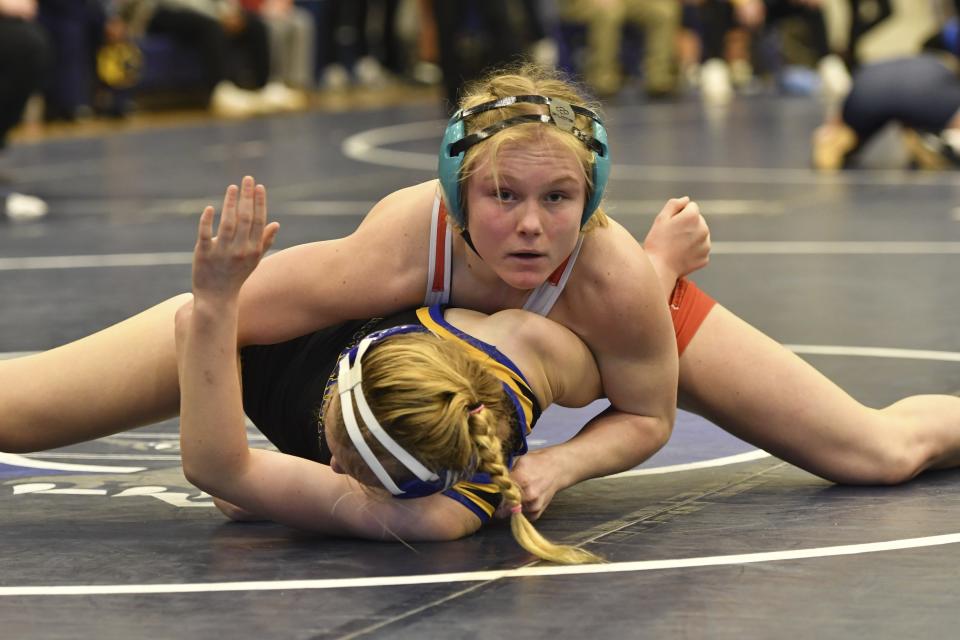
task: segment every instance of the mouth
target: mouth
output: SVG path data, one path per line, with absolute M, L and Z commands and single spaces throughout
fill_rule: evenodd
M 539 252 L 531 251 L 516 251 L 508 254 L 509 257 L 523 261 L 532 261 L 544 258 L 545 254 Z

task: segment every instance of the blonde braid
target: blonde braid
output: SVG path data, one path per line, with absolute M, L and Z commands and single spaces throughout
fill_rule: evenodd
M 519 486 L 513 481 L 503 460 L 502 444 L 490 422 L 490 412 L 482 411 L 469 417 L 469 426 L 471 435 L 477 446 L 480 460 L 479 470 L 488 472 L 492 480 L 499 488 L 503 497 L 511 507 L 511 528 L 514 538 L 524 549 L 542 559 L 560 564 L 579 564 L 595 562 L 604 562 L 604 559 L 586 550 L 570 545 L 562 545 L 551 542 L 542 536 L 522 512 L 522 498 Z

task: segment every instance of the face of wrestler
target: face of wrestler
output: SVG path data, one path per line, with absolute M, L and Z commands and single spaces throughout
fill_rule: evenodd
M 542 144 L 512 144 L 502 147 L 498 152 L 496 172 L 489 158 L 480 158 L 476 172 L 467 180 L 466 191 L 469 233 L 478 253 L 501 280 L 516 289 L 527 290 L 540 286 L 570 254 L 577 241 L 586 193 L 586 182 L 579 161 L 569 150 L 554 142 L 545 139 Z

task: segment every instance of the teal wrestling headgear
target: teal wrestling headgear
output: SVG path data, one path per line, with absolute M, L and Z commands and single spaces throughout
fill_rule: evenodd
M 456 112 L 449 120 L 443 139 L 439 156 L 439 180 L 445 197 L 448 212 L 462 228 L 466 230 L 466 218 L 461 185 L 461 172 L 465 153 L 472 146 L 489 138 L 502 130 L 516 125 L 534 122 L 552 125 L 572 134 L 593 152 L 592 182 L 594 187 L 585 204 L 581 220 L 581 229 L 600 205 L 610 171 L 610 160 L 607 134 L 599 115 L 592 110 L 579 105 L 572 105 L 562 100 L 539 95 L 519 95 L 505 97 Z M 522 114 L 505 119 L 477 132 L 466 134 L 465 122 L 472 116 L 494 109 L 506 107 L 519 103 L 525 103 L 548 106 L 549 114 Z M 575 127 L 575 115 L 587 116 L 591 121 L 593 130 L 589 133 Z

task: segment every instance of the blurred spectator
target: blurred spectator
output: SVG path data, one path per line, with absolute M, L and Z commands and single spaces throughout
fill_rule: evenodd
M 5 148 L 9 131 L 20 122 L 27 99 L 41 87 L 51 54 L 47 38 L 42 28 L 35 21 L 37 9 L 36 0 L 0 0 L 0 152 Z M 15 219 L 33 219 L 41 217 L 47 213 L 47 204 L 38 198 L 18 193 L 6 184 L 9 180 L 0 176 L 0 215 Z
M 849 75 L 841 58 L 830 51 L 821 0 L 703 0 L 701 7 L 703 30 L 703 62 L 700 81 L 702 95 L 708 102 L 725 104 L 733 95 L 734 79 L 742 83 L 752 75 L 752 68 L 742 46 L 740 55 L 729 56 L 732 66 L 728 64 L 727 48 L 729 34 L 739 27 L 747 29 L 750 34 L 758 34 L 763 28 L 778 28 L 788 19 L 800 24 L 804 31 L 805 47 L 809 49 L 819 71 L 821 93 L 827 101 L 839 101 L 849 90 Z
M 519 58 L 524 51 L 524 44 L 520 38 L 510 10 L 510 0 L 433 0 L 433 10 L 436 23 L 439 49 L 439 59 L 445 92 L 447 111 L 453 111 L 458 101 L 460 88 L 467 82 L 477 78 L 488 68 L 504 65 Z
M 547 67 L 555 67 L 558 62 L 558 49 L 555 40 L 548 35 L 546 23 L 547 18 L 541 2 L 537 0 L 521 0 L 523 20 L 523 39 L 527 46 L 529 58 L 537 64 Z
M 241 0 L 244 8 L 259 15 L 267 25 L 270 44 L 270 79 L 264 90 L 264 98 L 279 108 L 295 110 L 306 107 L 307 101 L 303 91 L 310 89 L 314 83 L 316 36 L 313 16 L 307 11 L 294 5 L 293 0 Z
M 432 5 L 432 0 L 417 0 L 416 10 L 418 27 L 415 48 L 415 58 L 411 73 L 414 80 L 427 84 L 438 84 L 443 81 L 439 65 L 440 56 L 436 22 Z
M 645 91 L 652 97 L 671 95 L 677 88 L 677 72 L 676 41 L 680 30 L 681 16 L 680 0 L 559 0 L 559 15 L 563 21 L 585 24 L 587 29 L 587 47 L 585 79 L 599 97 L 615 95 L 622 88 L 624 74 L 620 62 L 620 54 L 624 24 L 632 23 L 640 27 L 644 34 L 643 74 Z
M 112 38 L 122 35 L 108 29 L 107 14 L 107 5 L 100 0 L 39 0 L 38 22 L 48 31 L 53 49 L 53 62 L 48 81 L 44 89 L 44 118 L 49 121 L 61 120 L 71 122 L 85 111 L 89 112 L 93 104 L 94 75 L 96 52 L 108 36 Z M 115 23 L 110 23 L 110 28 L 115 29 Z
M 958 76 L 958 59 L 927 53 L 918 56 L 884 61 L 863 65 L 854 76 L 851 90 L 839 115 L 830 118 L 814 132 L 812 158 L 815 169 L 833 171 L 855 164 L 857 154 L 875 134 L 893 121 L 905 128 L 905 142 L 915 164 L 922 168 L 936 169 L 960 166 L 960 80 Z
M 215 114 L 227 117 L 240 117 L 277 110 L 276 106 L 262 90 L 267 85 L 270 74 L 270 59 L 269 42 L 266 25 L 256 14 L 243 9 L 238 0 L 113 0 L 119 13 L 126 21 L 131 34 L 137 36 L 145 33 L 166 35 L 197 51 L 202 59 L 209 96 L 210 107 Z
M 401 0 L 326 0 L 321 20 L 323 34 L 319 39 L 323 44 L 322 56 L 321 83 L 326 88 L 335 90 L 345 88 L 353 79 L 362 85 L 375 86 L 383 84 L 388 78 L 387 70 L 394 73 L 401 72 L 406 64 L 397 38 L 396 19 Z

